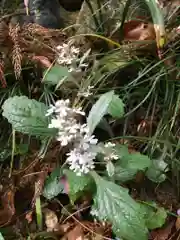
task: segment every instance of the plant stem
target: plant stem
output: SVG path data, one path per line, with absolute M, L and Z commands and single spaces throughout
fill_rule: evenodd
M 12 133 L 12 148 L 11 159 L 10 166 L 9 179 L 11 177 L 12 173 L 13 165 L 14 161 L 15 147 L 15 131 L 13 128 Z

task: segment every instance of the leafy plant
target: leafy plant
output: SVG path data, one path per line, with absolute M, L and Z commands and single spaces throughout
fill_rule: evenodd
M 63 172 L 61 168 L 56 168 L 46 180 L 45 183 L 43 191 L 43 196 L 47 198 L 49 200 L 50 200 L 57 196 L 58 194 L 63 193 L 64 193 L 64 185 L 60 182 L 60 178 L 63 176 Z
M 124 182 L 125 182 L 134 178 L 138 171 L 144 171 L 150 167 L 151 165 L 151 161 L 149 157 L 138 152 L 131 153 L 128 151 L 128 147 L 124 145 L 119 145 L 117 144 L 115 150 L 116 148 L 116 153 L 119 157 L 119 160 L 116 161 L 114 165 L 115 165 L 115 169 L 114 178 L 119 181 Z
M 43 81 L 45 84 L 54 85 L 61 85 L 59 84 L 68 78 L 70 74 L 67 67 L 64 67 L 59 65 L 55 65 L 52 67 L 47 71 L 47 69 L 44 73 L 44 76 Z
M 96 183 L 97 189 L 93 199 L 94 200 L 94 204 L 92 208 L 92 214 L 97 217 L 101 220 L 109 221 L 112 225 L 113 230 L 117 237 L 121 237 L 125 239 L 132 240 L 141 239 L 147 240 L 148 231 L 143 218 L 143 214 L 140 210 L 139 204 L 134 201 L 128 194 L 128 190 L 121 187 L 111 182 L 105 180 L 98 175 L 94 171 L 92 174 Z
M 92 107 L 87 119 L 87 123 L 91 133 L 93 133 L 95 129 L 104 116 L 108 113 L 114 117 L 122 117 L 124 113 L 124 104 L 120 98 L 116 95 L 115 95 L 113 90 L 102 95 L 101 96 L 96 103 Z
M 166 163 L 161 159 L 153 159 L 152 162 L 152 164 L 148 170 L 147 169 L 146 175 L 151 181 L 155 182 L 160 183 L 164 181 L 165 181 L 166 177 L 165 173 L 168 171 L 168 164 Z
M 46 113 L 48 108 L 45 104 L 37 101 L 33 99 L 29 99 L 25 96 L 13 96 L 15 97 L 8 98 L 4 103 L 2 107 L 3 111 L 2 115 L 7 118 L 8 122 L 12 124 L 13 129 L 22 133 L 31 135 L 44 137 L 53 136 L 56 132 L 56 130 L 48 128 L 48 117 L 46 117 Z
M 167 217 L 167 213 L 163 207 L 158 207 L 156 203 L 152 203 L 146 202 L 148 203 L 144 203 L 140 204 L 140 208 L 141 208 L 144 214 L 144 218 L 146 222 L 146 227 L 147 225 L 148 229 L 152 229 L 161 228 L 165 223 Z
M 72 202 L 75 202 L 79 197 L 84 195 L 84 193 L 91 192 L 93 192 L 94 187 L 95 188 L 93 179 L 92 179 L 91 175 L 88 174 L 88 175 L 77 176 L 73 171 L 66 169 L 64 171 L 65 176 L 66 176 L 69 188 L 69 192 L 68 194 Z

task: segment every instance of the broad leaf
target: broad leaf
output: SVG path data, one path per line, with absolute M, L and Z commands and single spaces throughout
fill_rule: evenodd
M 112 182 L 107 181 L 103 179 L 98 175 L 94 171 L 92 174 L 94 178 L 96 183 L 97 191 L 94 197 L 94 203 L 92 209 L 92 214 L 96 215 L 100 220 L 107 220 L 112 224 L 112 228 L 114 232 L 117 237 L 121 237 L 128 240 L 138 240 L 136 239 L 146 240 L 149 238 L 147 237 L 148 231 L 145 225 L 145 221 L 142 213 L 138 203 L 135 202 L 129 195 L 127 190 L 117 185 Z
M 152 162 L 151 167 L 147 170 L 146 175 L 150 180 L 157 183 L 161 183 L 161 182 L 165 181 L 166 177 L 165 172 L 169 171 L 168 170 L 167 166 L 168 166 L 163 160 L 159 159 L 153 159 Z
M 124 167 L 131 169 L 141 170 L 145 170 L 147 168 L 151 165 L 151 161 L 149 157 L 145 155 L 138 152 L 136 153 L 129 153 L 128 155 L 121 159 L 121 166 Z
M 3 116 L 6 117 L 9 123 L 12 124 L 13 129 L 22 133 L 23 133 L 36 136 L 51 136 L 55 134 L 57 130 L 53 129 L 49 129 L 48 126 L 48 118 L 44 115 L 46 115 L 47 109 L 46 105 L 33 99 L 29 99 L 25 96 L 13 96 L 15 97 L 8 98 L 4 103 L 2 107 L 3 111 Z
M 161 228 L 165 223 L 167 217 L 167 213 L 163 207 L 158 207 L 156 203 L 147 203 L 143 204 L 140 204 L 140 207 L 144 213 L 144 220 L 145 218 L 147 228 L 153 230 L 151 229 Z
M 119 181 L 123 183 L 124 182 L 126 182 L 130 180 L 134 179 L 135 176 L 137 172 L 137 169 L 134 169 L 124 168 L 117 164 L 115 165 L 115 169 L 114 178 L 118 181 Z
M 64 193 L 64 186 L 60 181 L 60 177 L 62 177 L 63 173 L 61 169 L 60 168 L 56 168 L 58 169 L 55 169 L 47 179 L 46 179 L 43 192 L 43 196 L 49 200 L 50 200 L 58 195 L 58 194 L 63 193 Z
M 64 169 L 64 173 L 66 176 L 68 182 L 69 188 L 69 194 L 68 194 L 72 202 L 74 202 L 80 197 L 84 195 L 84 192 L 89 191 L 94 191 L 94 189 L 95 185 L 92 176 L 88 174 L 80 176 L 76 176 L 78 175 L 74 172 L 70 170 L 66 169 Z
M 108 112 L 111 116 L 115 118 L 119 118 L 123 116 L 124 114 L 124 104 L 120 98 L 119 99 L 118 95 L 113 95 L 112 100 L 110 103 L 108 110 Z
M 51 85 L 55 85 L 59 84 L 59 82 L 65 78 L 67 78 L 70 74 L 67 67 L 65 67 L 58 65 L 54 65 L 48 72 L 47 69 L 44 73 L 44 82 Z
M 151 166 L 151 161 L 148 156 L 142 154 L 138 152 L 132 153 L 131 154 L 128 150 L 128 147 L 123 145 L 116 145 L 116 154 L 119 155 L 119 161 L 118 159 L 115 163 L 115 173 L 114 175 L 115 179 L 120 181 L 123 182 L 133 179 L 133 178 L 139 170 L 144 171 Z
M 98 100 L 93 106 L 91 109 L 91 110 L 87 119 L 87 123 L 91 133 L 93 133 L 93 132 L 105 114 L 107 114 L 108 109 L 113 97 L 114 93 L 114 91 L 110 91 L 102 95 Z

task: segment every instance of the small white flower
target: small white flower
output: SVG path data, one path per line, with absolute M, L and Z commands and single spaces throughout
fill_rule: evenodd
M 57 51 L 58 49 L 57 56 L 57 62 L 62 65 L 64 65 L 68 67 L 68 71 L 72 73 L 77 73 L 82 72 L 83 67 L 84 68 L 87 68 L 89 64 L 83 61 L 85 61 L 86 60 L 90 53 L 91 49 L 89 49 L 82 57 L 78 56 L 80 55 L 80 49 L 74 46 L 73 46 L 71 41 L 70 41 L 66 44 L 65 44 L 57 46 Z
M 104 156 L 104 160 L 106 161 L 110 161 L 119 159 L 119 157 L 116 153 L 114 149 L 115 145 L 115 144 L 111 142 L 107 142 L 104 146 L 104 153 L 103 151 Z
M 53 114 L 56 108 L 55 106 L 51 105 L 50 106 L 50 107 L 47 111 L 46 115 L 44 116 L 49 116 Z
M 115 147 L 115 143 L 110 142 L 106 142 L 108 143 L 105 143 L 104 147 L 105 145 L 105 148 Z
M 55 103 L 55 106 L 51 106 L 47 113 L 48 115 L 54 113 L 48 128 L 54 128 L 58 129 L 57 140 L 61 142 L 61 146 L 65 146 L 72 142 L 73 149 L 67 154 L 67 162 L 70 166 L 70 169 L 77 173 L 77 175 L 85 174 L 89 172 L 90 170 L 94 168 L 94 160 L 98 152 L 96 144 L 97 146 L 98 139 L 96 139 L 94 135 L 89 135 L 89 129 L 87 124 L 81 124 L 75 119 L 76 114 L 85 115 L 81 108 L 70 108 L 70 102 L 67 98 L 67 100 L 60 100 Z
M 82 135 L 80 141 L 76 143 L 75 144 L 75 148 L 66 155 L 68 156 L 67 161 L 70 165 L 70 169 L 74 171 L 79 175 L 83 174 L 82 173 L 86 174 L 87 173 L 94 168 L 94 160 L 96 157 L 98 152 L 96 147 L 95 147 L 98 141 L 94 136 L 90 136 L 86 134 L 87 135 Z M 83 128 L 86 132 L 87 129 L 87 127 L 85 124 Z
M 77 114 L 79 114 L 85 116 L 85 112 L 81 110 L 83 109 L 81 108 L 73 108 L 72 111 Z
M 115 153 L 110 153 L 110 154 L 105 156 L 104 159 L 106 161 L 118 160 L 119 159 L 118 155 L 114 154 Z
M 68 158 L 67 157 L 67 161 L 70 165 L 70 169 L 77 173 L 77 175 L 87 174 L 90 170 L 94 169 L 94 160 L 97 154 L 97 152 L 93 152 L 92 149 L 90 151 L 84 150 L 80 148 L 75 148 L 67 154 Z
M 93 93 L 90 91 L 95 87 L 93 86 L 88 86 L 88 88 L 86 89 L 82 89 L 78 92 L 78 96 L 82 96 L 86 98 L 92 95 Z

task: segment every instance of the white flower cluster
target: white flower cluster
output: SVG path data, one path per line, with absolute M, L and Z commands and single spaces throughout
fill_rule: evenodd
M 90 91 L 95 87 L 93 86 L 88 86 L 87 89 L 83 88 L 84 89 L 80 89 L 79 93 L 78 91 L 78 96 L 81 96 L 86 98 L 92 95 L 93 93 Z
M 96 145 L 98 141 L 94 136 L 89 134 L 89 130 L 86 124 L 79 124 L 75 117 L 77 114 L 84 115 L 86 114 L 80 110 L 82 108 L 73 108 L 69 107 L 70 102 L 67 98 L 67 100 L 60 100 L 56 102 L 54 106 L 51 106 L 47 113 L 47 116 L 54 114 L 51 120 L 51 123 L 49 124 L 49 128 L 57 128 L 58 130 L 57 140 L 60 141 L 62 146 L 65 146 L 72 142 L 73 148 L 67 155 L 67 161 L 70 165 L 70 169 L 77 173 L 77 175 L 81 175 L 83 173 L 87 173 L 94 168 L 94 159 L 96 158 L 97 152 Z
M 58 129 L 58 133 L 57 140 L 60 141 L 62 146 L 66 146 L 67 144 L 71 142 L 78 137 L 81 133 L 81 124 L 77 123 L 76 118 L 75 120 L 75 115 L 78 114 L 84 115 L 85 113 L 81 111 L 80 107 L 79 109 L 70 108 L 69 105 L 70 101 L 68 99 L 66 100 L 60 100 L 55 103 L 55 106 L 51 106 L 47 113 L 47 116 L 52 114 L 55 113 L 55 116 L 51 119 L 51 123 L 49 124 L 49 128 L 56 128 Z
M 114 143 L 108 142 L 103 146 L 105 147 L 104 152 L 104 160 L 108 162 L 109 161 L 115 160 L 119 159 L 119 156 L 116 154 L 114 149 L 115 145 Z
M 90 53 L 91 50 L 89 49 L 80 59 L 80 49 L 73 46 L 71 42 L 66 43 L 68 44 L 64 43 L 61 45 L 57 46 L 58 53 L 57 54 L 57 62 L 62 65 L 67 66 L 69 70 L 69 72 L 81 72 L 82 70 L 82 68 L 84 68 L 88 67 L 88 63 L 85 63 L 86 58 L 87 58 Z

